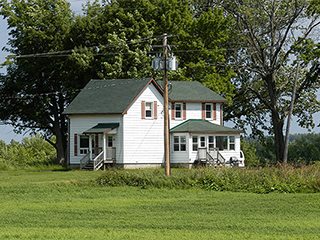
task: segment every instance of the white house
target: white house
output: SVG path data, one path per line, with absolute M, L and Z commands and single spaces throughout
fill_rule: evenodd
M 164 164 L 164 133 L 163 90 L 160 83 L 150 78 L 147 79 L 98 80 L 91 80 L 70 104 L 64 112 L 69 117 L 69 152 L 68 160 L 71 168 L 82 168 L 90 164 L 96 169 L 101 167 L 105 163 L 112 163 L 125 168 L 137 168 L 156 167 Z M 181 165 L 190 166 L 196 162 L 204 161 L 209 159 L 219 161 L 229 161 L 230 157 L 241 159 L 240 142 L 240 135 L 241 131 L 223 126 L 223 109 L 222 105 L 228 101 L 198 82 L 180 81 L 173 81 L 169 90 L 170 114 L 170 161 L 172 165 Z

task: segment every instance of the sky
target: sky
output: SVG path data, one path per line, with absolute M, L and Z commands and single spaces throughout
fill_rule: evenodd
M 25 137 L 29 137 L 28 133 L 24 135 L 19 134 L 15 134 L 12 127 L 8 125 L 0 125 L 0 140 L 7 142 L 5 143 L 9 143 L 12 139 L 16 141 L 20 141 Z M 6 44 L 8 40 L 8 36 L 7 23 L 2 17 L 0 20 L 0 63 L 4 62 L 5 58 L 8 54 L 7 52 L 1 51 L 2 49 Z M 71 5 L 71 9 L 77 14 L 81 14 L 82 4 L 83 4 L 87 2 L 86 0 L 70 0 Z M 305 133 L 309 132 L 306 129 L 299 127 L 296 121 L 297 120 L 295 117 L 291 123 L 291 128 L 290 133 Z M 314 115 L 314 121 L 319 124 L 320 114 L 320 113 L 318 113 Z M 313 129 L 312 132 L 319 133 L 320 133 L 320 127 Z M 225 123 L 226 126 L 231 127 L 234 125 L 230 122 L 229 123 Z M 0 72 L 4 73 L 4 70 L 0 68 Z

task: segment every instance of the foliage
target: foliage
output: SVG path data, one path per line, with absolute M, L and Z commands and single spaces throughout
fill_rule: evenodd
M 53 146 L 46 141 L 39 135 L 35 135 L 28 138 L 24 138 L 20 143 L 13 140 L 8 145 L 4 141 L 0 141 L 0 169 L 4 170 L 7 169 L 19 169 L 35 167 L 44 167 L 52 165 L 57 163 L 56 159 L 55 150 Z
M 75 15 L 70 9 L 70 4 L 64 0 L 30 0 L 15 0 L 11 1 L 3 0 L 0 5 L 0 14 L 7 20 L 9 32 L 8 46 L 6 50 L 12 54 L 3 65 L 7 67 L 7 75 L 0 78 L 0 119 L 14 126 L 16 131 L 21 132 L 30 130 L 36 133 L 40 131 L 45 134 L 48 141 L 56 148 L 58 161 L 66 165 L 67 145 L 67 126 L 66 117 L 62 114 L 65 108 L 90 79 L 101 78 L 113 79 L 147 77 L 161 77 L 162 73 L 151 70 L 151 61 L 150 44 L 163 44 L 160 36 L 165 32 L 180 37 L 170 38 L 169 44 L 180 44 L 180 49 L 176 55 L 179 59 L 181 69 L 175 73 L 170 73 L 170 79 L 177 80 L 196 80 L 200 82 L 231 100 L 234 88 L 230 80 L 233 75 L 231 68 L 224 66 L 217 66 L 216 62 L 225 62 L 225 51 L 223 47 L 230 35 L 229 27 L 232 19 L 225 17 L 221 10 L 215 9 L 197 15 L 188 1 L 176 0 L 139 0 L 135 1 L 125 0 L 108 0 L 89 2 L 83 6 L 83 14 Z M 49 141 L 52 135 L 56 136 L 56 142 Z
M 238 124 L 238 128 L 243 128 L 247 124 L 251 126 L 253 136 L 262 136 L 265 131 L 274 136 L 276 160 L 280 162 L 284 159 L 285 146 L 283 132 L 291 101 L 293 98 L 292 94 L 298 63 L 300 67 L 294 105 L 293 114 L 298 117 L 298 122 L 302 126 L 311 128 L 315 126 L 311 115 L 319 110 L 319 102 L 316 94 L 319 87 L 319 45 L 312 38 L 317 34 L 316 30 L 320 23 L 319 13 L 310 9 L 317 10 L 309 3 L 316 4 L 316 1 L 302 0 L 295 1 L 285 0 L 258 1 L 254 0 L 237 1 L 231 0 L 222 0 L 218 3 L 224 7 L 225 12 L 231 15 L 236 22 L 238 29 L 238 43 L 235 53 L 239 54 L 230 63 L 238 74 L 234 81 L 236 88 L 235 104 L 226 110 L 228 114 L 225 119 L 232 119 Z
M 186 170 L 173 171 L 172 176 L 168 178 L 164 176 L 164 173 L 157 170 L 151 171 L 137 171 L 113 170 L 107 171 L 96 180 L 99 185 L 114 186 L 135 186 L 143 188 L 149 187 L 164 188 L 183 188 L 198 187 L 210 190 L 221 191 L 225 191 L 262 193 L 279 192 L 286 193 L 309 192 L 320 192 L 320 164 L 312 166 L 305 166 L 300 168 L 288 167 L 287 171 L 286 169 L 272 167 L 259 170 L 243 169 L 238 168 L 234 169 L 227 168 L 211 169 L 210 168 Z
M 245 166 L 248 167 L 252 167 L 258 165 L 259 165 L 259 159 L 256 153 L 255 144 L 254 142 L 250 142 L 242 138 L 241 139 L 241 150 L 243 151 L 245 158 Z
M 102 172 L 72 171 L 65 172 L 5 171 L 0 171 L 0 216 L 1 220 L 0 233 L 0 239 L 176 239 L 317 239 L 319 235 L 320 221 L 319 194 L 258 194 L 210 191 L 199 189 L 143 189 L 131 187 L 102 187 L 91 185 L 89 181 Z
M 316 162 L 320 163 L 320 134 L 310 133 L 308 134 L 300 135 L 300 137 L 292 141 L 289 146 L 288 161 L 289 162 L 299 163 L 306 164 L 311 164 L 315 162 Z
M 3 64 L 7 66 L 7 75 L 1 78 L 0 89 L 0 119 L 13 126 L 17 132 L 32 131 L 35 133 L 40 131 L 47 136 L 48 142 L 51 136 L 55 134 L 57 142 L 50 142 L 56 148 L 58 161 L 66 165 L 66 136 L 67 128 L 65 116 L 61 114 L 66 106 L 70 101 L 70 97 L 75 95 L 72 93 L 66 92 L 72 81 L 74 88 L 79 86 L 83 86 L 84 83 L 74 82 L 67 73 L 69 69 L 68 59 L 60 55 L 58 56 L 51 53 L 69 49 L 71 45 L 68 45 L 70 27 L 73 22 L 69 3 L 63 0 L 52 0 L 48 1 L 40 0 L 23 1 L 17 0 L 9 1 L 3 0 L 0 5 L 0 14 L 7 20 L 10 37 L 8 43 L 7 51 L 15 55 L 13 59 L 8 58 L 8 61 Z

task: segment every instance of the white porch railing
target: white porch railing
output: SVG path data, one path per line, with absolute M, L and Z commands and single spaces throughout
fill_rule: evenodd
M 226 161 L 225 159 L 219 151 L 219 149 L 217 148 L 210 148 L 208 152 L 207 148 L 198 148 L 198 156 L 197 156 L 199 161 L 208 165 L 208 166 L 215 167 L 218 165 L 222 165 L 225 166 Z
M 83 169 L 89 161 L 90 159 L 90 152 L 88 152 L 80 161 L 80 169 Z
M 93 164 L 93 169 L 94 171 L 99 169 L 101 168 L 103 164 L 103 159 L 104 161 L 103 157 L 104 151 L 102 151 L 95 159 L 94 157 Z

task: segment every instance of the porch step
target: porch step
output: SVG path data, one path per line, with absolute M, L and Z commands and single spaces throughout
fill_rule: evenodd
M 82 169 L 82 170 L 93 171 L 94 167 L 93 161 L 89 160 L 86 164 Z

